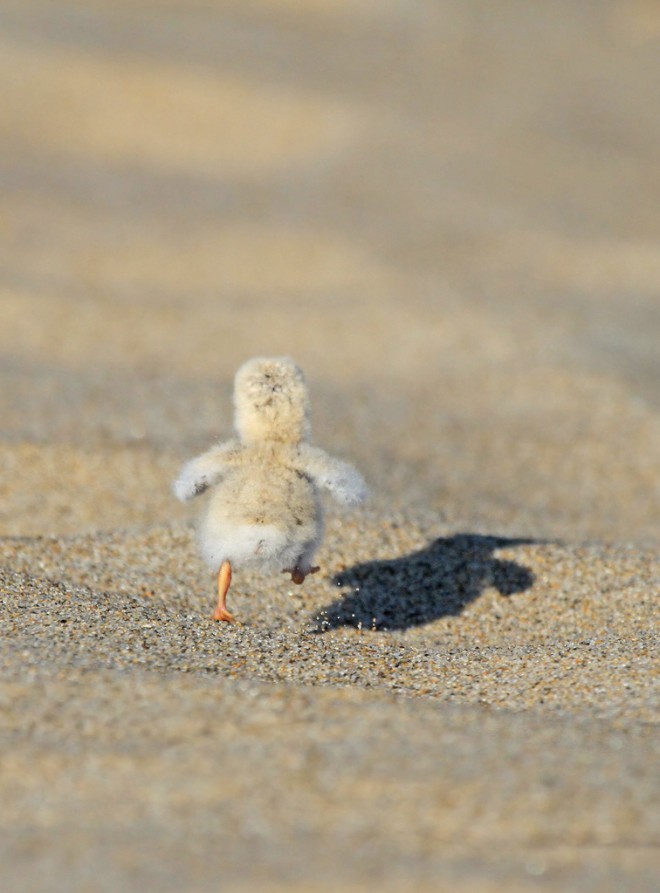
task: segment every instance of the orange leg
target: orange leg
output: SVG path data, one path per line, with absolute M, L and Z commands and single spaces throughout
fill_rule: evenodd
M 226 600 L 232 577 L 232 570 L 230 561 L 224 561 L 219 570 L 218 575 L 218 603 L 212 618 L 218 621 L 235 622 L 235 617 L 226 609 Z

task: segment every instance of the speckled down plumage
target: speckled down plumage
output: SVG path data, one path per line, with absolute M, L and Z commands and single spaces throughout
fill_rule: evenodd
M 319 490 L 326 489 L 342 504 L 357 504 L 366 497 L 366 487 L 362 478 L 352 466 L 330 456 L 308 442 L 311 430 L 309 397 L 301 369 L 289 358 L 255 358 L 244 363 L 236 373 L 234 391 L 235 423 L 238 439 L 221 444 L 186 464 L 174 484 L 174 492 L 183 502 L 211 489 L 199 530 L 200 549 L 205 560 L 216 571 L 225 560 L 238 567 L 253 567 L 266 571 L 297 569 L 303 577 L 309 572 L 323 535 L 323 513 Z

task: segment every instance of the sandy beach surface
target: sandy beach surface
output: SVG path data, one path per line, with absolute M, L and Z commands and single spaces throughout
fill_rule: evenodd
M 647 892 L 657 889 L 659 854 L 657 605 L 660 592 L 660 13 L 654 0 L 500 0 L 239 0 L 4 1 L 0 10 L 0 884 L 1 893 L 368 893 Z M 194 526 L 199 506 L 178 505 L 169 489 L 181 463 L 232 432 L 231 381 L 238 364 L 257 354 L 292 356 L 305 368 L 312 393 L 316 442 L 362 469 L 372 491 L 365 507 L 346 513 L 330 505 L 320 572 L 299 588 L 282 578 L 236 572 L 229 602 L 243 626 L 213 623 L 214 583 L 196 553 Z

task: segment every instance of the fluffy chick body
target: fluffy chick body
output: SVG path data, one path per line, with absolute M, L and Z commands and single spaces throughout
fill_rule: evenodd
M 199 531 L 201 552 L 209 566 L 216 569 L 226 560 L 236 567 L 252 567 L 267 571 L 279 571 L 297 566 L 303 574 L 308 573 L 323 533 L 322 510 L 315 485 L 302 469 L 301 457 L 296 449 L 282 443 L 266 443 L 259 446 L 248 446 L 238 449 L 222 480 L 212 491 Z
M 199 529 L 200 548 L 205 561 L 216 571 L 225 561 L 238 568 L 251 567 L 263 570 L 291 570 L 297 583 L 312 570 L 312 561 L 323 537 L 323 512 L 318 490 L 327 489 L 341 504 L 357 504 L 366 497 L 366 487 L 360 474 L 349 464 L 334 458 L 308 442 L 310 435 L 310 410 L 308 394 L 302 371 L 288 358 L 257 358 L 246 363 L 236 373 L 234 393 L 236 439 L 219 445 L 185 464 L 174 486 L 175 494 L 182 500 L 190 499 L 211 488 L 210 498 Z

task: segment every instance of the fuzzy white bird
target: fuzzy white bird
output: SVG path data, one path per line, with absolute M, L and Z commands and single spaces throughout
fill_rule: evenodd
M 295 584 L 302 584 L 306 576 L 319 570 L 311 563 L 323 537 L 323 513 L 318 491 L 325 488 L 341 503 L 348 505 L 361 503 L 366 496 L 366 485 L 361 475 L 350 464 L 334 458 L 310 443 L 310 402 L 302 370 L 290 358 L 255 358 L 242 365 L 236 373 L 234 387 L 235 428 L 238 438 L 218 445 L 184 465 L 173 487 L 175 495 L 183 502 L 213 488 L 199 531 L 199 539 L 202 555 L 211 568 L 218 573 L 218 603 L 213 618 L 220 621 L 235 621 L 225 605 L 234 566 L 288 572 Z

